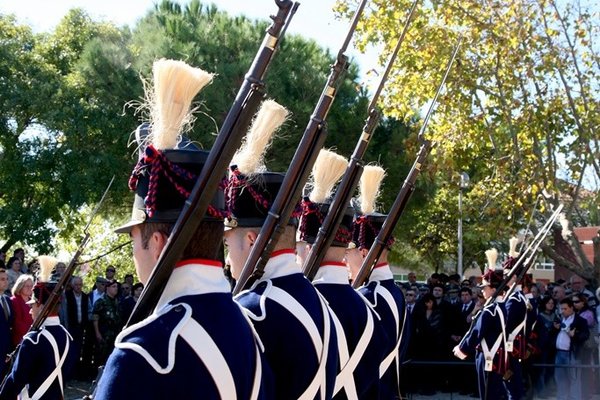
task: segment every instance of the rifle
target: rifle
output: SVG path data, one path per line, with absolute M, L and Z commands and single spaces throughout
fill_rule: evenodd
M 430 105 L 423 123 L 418 135 L 421 145 L 415 161 L 408 174 L 399 193 L 398 194 L 382 227 L 363 262 L 359 271 L 352 284 L 355 289 L 359 287 L 365 282 L 381 255 L 388 241 L 392 235 L 394 229 L 406 206 L 411 195 L 415 188 L 415 182 L 423 164 L 432 147 L 432 142 L 424 138 L 424 133 L 440 93 L 443 88 L 459 49 L 462 39 L 459 40 L 447 65 L 444 76 Z
M 523 254 L 519 256 L 515 264 L 504 278 L 502 282 L 496 290 L 495 294 L 491 298 L 486 301 L 486 305 L 495 300 L 498 295 L 504 291 L 506 287 L 514 276 L 517 276 L 517 281 L 506 291 L 505 298 L 507 298 L 513 292 L 516 287 L 518 282 L 523 278 L 533 263 L 536 257 L 536 253 L 539 247 L 544 240 L 546 236 L 551 230 L 554 223 L 559 216 L 563 208 L 563 204 L 560 204 L 543 226 L 542 228 L 527 247 Z
M 225 119 L 205 164 L 197 179 L 196 183 L 179 216 L 143 291 L 126 325 L 129 326 L 142 320 L 152 313 L 170 276 L 173 266 L 178 260 L 194 233 L 200 225 L 204 215 L 235 152 L 239 146 L 257 108 L 264 95 L 264 85 L 263 78 L 281 39 L 298 6 L 290 0 L 275 0 L 278 10 L 276 16 L 271 16 L 272 22 L 248 72 Z
M 304 263 L 303 270 L 308 279 L 312 281 L 327 251 L 331 244 L 344 216 L 346 207 L 357 186 L 363 171 L 363 158 L 380 118 L 380 113 L 376 106 L 379 98 L 409 27 L 415 9 L 419 0 L 414 0 L 402 31 L 395 48 L 388 62 L 384 73 L 367 109 L 368 115 L 360 137 L 341 181 L 321 227 Z
M 342 74 L 347 70 L 349 64 L 348 57 L 344 54 L 350 42 L 367 1 L 361 0 L 354 15 L 345 39 L 337 55 L 335 63 L 331 66 L 331 70 L 324 88 L 306 127 L 301 140 L 290 164 L 279 191 L 274 201 L 237 281 L 233 291 L 234 296 L 249 285 L 250 278 L 259 279 L 263 274 L 265 266 L 275 245 L 288 222 L 295 204 L 294 200 L 299 198 L 303 186 L 318 155 L 319 150 L 323 147 L 327 135 L 326 126 L 326 117 L 335 98 Z
M 39 330 L 51 311 L 59 301 L 66 286 L 76 268 L 78 259 L 89 242 L 90 236 L 89 228 L 105 199 L 116 176 L 113 176 L 103 194 L 100 200 L 93 211 L 86 225 L 83 230 L 84 235 L 68 265 L 57 283 L 34 321 L 28 331 L 30 332 Z M 6 362 L 11 365 L 19 349 L 21 344 L 18 344 L 14 351 L 7 356 Z

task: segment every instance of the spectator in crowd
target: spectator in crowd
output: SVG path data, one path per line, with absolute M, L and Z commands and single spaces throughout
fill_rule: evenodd
M 472 286 L 470 280 L 466 279 L 464 279 L 461 283 L 460 287 L 470 287 Z
M 20 258 L 13 256 L 8 260 L 6 273 L 7 272 L 9 286 L 7 290 L 11 291 L 15 284 L 18 278 L 22 275 L 21 268 L 21 262 Z
M 582 278 L 576 275 L 572 275 L 570 279 L 570 286 L 572 291 L 574 295 L 577 294 L 581 294 L 586 297 L 587 304 L 591 309 L 595 309 L 598 304 L 598 301 L 593 292 L 588 289 L 584 286 L 584 282 Z
M 98 300 L 94 306 L 92 319 L 96 340 L 97 350 L 96 352 L 98 356 L 96 359 L 99 365 L 103 365 L 114 348 L 114 342 L 123 325 L 121 315 L 119 309 L 118 296 L 119 284 L 115 279 L 107 282 L 105 296 Z
M 27 265 L 26 272 L 24 272 L 33 276 L 37 276 L 36 275 L 39 269 L 39 263 L 37 259 L 32 259 Z
M 555 370 L 555 377 L 557 389 L 557 399 L 578 400 L 582 399 L 582 389 L 581 368 L 575 368 L 581 364 L 582 348 L 589 335 L 588 325 L 585 319 L 575 314 L 573 302 L 569 299 L 564 299 L 560 301 L 561 322 L 554 322 L 554 328 L 557 332 L 556 341 L 556 350 L 555 363 L 558 367 Z
M 600 303 L 596 308 L 597 327 L 597 331 L 596 333 L 600 338 Z M 595 292 L 596 298 L 600 298 L 600 287 L 596 289 L 596 294 Z
M 555 312 L 555 300 L 551 297 L 543 297 L 539 303 L 539 311 L 535 328 L 535 332 L 537 335 L 537 346 L 538 350 L 533 357 L 533 363 L 546 364 L 553 364 L 555 359 L 556 347 L 556 333 L 553 326 L 555 322 L 560 322 Z M 549 394 L 553 382 L 554 368 L 550 367 L 533 368 L 533 380 L 535 395 L 542 399 Z
M 133 287 L 134 283 L 134 279 L 133 275 L 129 273 L 124 276 L 124 283 L 126 283 L 130 285 L 130 287 Z
M 576 315 L 583 318 L 586 322 L 590 333 L 595 332 L 596 330 L 596 318 L 594 313 L 588 305 L 588 299 L 583 292 L 577 292 L 571 298 L 573 303 Z M 583 343 L 580 360 L 583 365 L 591 365 L 597 352 L 597 346 L 594 335 L 590 334 L 588 339 Z M 582 381 L 582 399 L 588 399 L 593 395 L 594 383 L 595 385 L 594 377 L 596 376 L 597 372 L 590 368 L 586 368 L 581 371 Z
M 447 349 L 446 342 L 444 335 L 445 330 L 443 323 L 442 309 L 438 305 L 438 303 L 432 294 L 425 294 L 421 300 L 424 306 L 414 316 L 416 343 L 416 359 L 423 361 L 437 361 L 446 358 Z M 435 367 L 437 373 L 427 374 L 418 374 L 427 380 L 421 381 L 421 394 L 426 395 L 433 395 L 437 389 L 441 389 L 442 385 L 439 368 Z M 428 366 L 426 370 L 431 371 L 435 368 Z
M 475 302 L 473 299 L 473 293 L 470 287 L 461 287 L 459 294 L 460 301 L 454 305 L 450 338 L 453 347 L 459 344 L 463 337 L 468 332 L 470 325 L 470 317 L 475 307 Z M 468 361 L 464 361 L 467 365 L 459 367 L 455 369 L 451 367 L 450 376 L 453 383 L 461 395 L 471 395 L 477 393 L 477 375 L 472 366 L 473 358 L 469 357 Z
M 124 322 L 128 321 L 131 314 L 143 290 L 143 284 L 138 282 L 138 283 L 134 284 L 132 288 L 132 295 L 124 299 L 121 304 L 121 309 L 122 321 Z M 123 286 L 127 284 L 124 282 Z
M 120 286 L 119 300 L 122 301 L 132 296 L 131 289 L 132 291 L 132 285 L 128 284 L 130 283 L 123 282 Z
M 3 294 L 8 288 L 8 279 L 6 270 L 0 269 L 0 334 L 0 381 L 3 379 L 6 372 L 7 366 L 5 361 L 7 356 L 10 352 L 12 347 L 12 341 L 11 330 L 14 314 L 11 305 L 10 299 L 7 295 Z
M 105 277 L 108 281 L 115 279 L 116 269 L 114 266 L 110 265 L 109 265 L 106 270 Z
M 79 379 L 83 379 L 87 378 L 86 373 L 90 372 L 86 357 L 83 357 L 83 348 L 86 329 L 88 326 L 88 310 L 89 302 L 88 295 L 83 292 L 83 282 L 81 277 L 74 275 L 71 279 L 71 290 L 65 292 L 66 314 L 66 327 L 73 339 L 73 352 L 76 356 L 75 377 Z
M 98 276 L 95 282 L 95 288 L 89 295 L 89 303 L 90 301 L 89 307 L 90 313 L 91 313 L 96 303 L 100 298 L 104 297 L 106 286 L 105 286 L 107 281 L 104 277 Z
M 14 313 L 12 332 L 12 342 L 14 346 L 18 345 L 31 326 L 33 321 L 30 311 L 30 306 L 26 303 L 31 299 L 34 283 L 33 276 L 27 274 L 23 274 L 19 276 L 12 289 L 13 296 L 11 298 L 12 306 Z
M 419 286 L 419 299 L 417 300 L 421 300 L 425 294 L 426 294 L 430 293 L 430 289 L 428 285 L 427 284 L 423 284 Z
M 19 258 L 21 262 L 21 264 L 24 264 L 25 256 L 25 252 L 23 248 L 16 248 L 13 253 L 13 257 Z
M 459 286 L 456 284 L 448 284 L 447 297 L 446 301 L 452 305 L 456 305 L 460 303 L 459 294 Z
M 566 296 L 566 291 L 564 287 L 560 285 L 557 285 L 553 287 L 552 292 L 552 296 L 556 304 L 560 304 L 560 303 Z
M 411 285 L 413 285 L 417 283 L 417 280 L 416 273 L 412 272 L 409 272 L 408 275 L 408 283 Z
M 5 269 L 6 267 L 6 252 L 1 250 L 0 250 L 0 268 Z

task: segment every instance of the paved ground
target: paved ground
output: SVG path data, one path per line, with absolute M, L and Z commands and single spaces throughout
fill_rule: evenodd
M 91 382 L 77 381 L 68 381 L 65 393 L 65 400 L 81 400 L 87 393 L 88 395 L 91 386 Z M 429 396 L 413 394 L 408 394 L 407 400 L 473 400 L 474 397 L 460 395 L 453 393 L 439 393 Z M 559 400 L 554 396 L 549 397 L 545 397 L 544 400 Z M 600 395 L 595 395 L 590 400 L 600 400 Z M 538 400 L 538 398 L 534 397 L 528 400 Z

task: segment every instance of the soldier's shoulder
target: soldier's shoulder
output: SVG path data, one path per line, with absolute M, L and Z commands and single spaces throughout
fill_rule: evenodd
M 185 325 L 192 317 L 192 309 L 187 303 L 179 303 L 165 306 L 158 312 L 140 322 L 125 329 L 118 335 L 115 341 L 115 347 L 126 354 L 130 352 L 138 355 L 157 371 L 162 372 L 167 372 L 174 366 L 175 348 L 175 343 Z

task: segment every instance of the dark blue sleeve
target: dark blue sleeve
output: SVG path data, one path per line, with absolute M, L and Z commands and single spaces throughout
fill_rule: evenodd
M 36 364 L 35 359 L 35 345 L 28 340 L 23 340 L 17 354 L 11 371 L 5 380 L 0 390 L 0 399 L 14 400 L 28 382 L 28 377 L 32 374 L 32 370 Z

